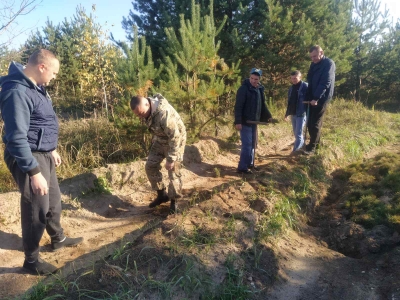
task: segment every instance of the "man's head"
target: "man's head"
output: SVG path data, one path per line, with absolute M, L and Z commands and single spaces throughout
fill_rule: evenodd
M 290 73 L 290 79 L 293 85 L 294 83 L 294 85 L 300 82 L 301 80 L 302 75 L 300 71 L 296 70 Z
M 58 74 L 60 65 L 58 60 L 54 54 L 50 50 L 40 49 L 31 54 L 28 60 L 28 64 L 24 70 L 24 72 L 35 84 L 39 85 L 43 85 L 45 86 L 49 84 L 51 80 L 56 78 L 57 74 Z
M 137 116 L 141 118 L 146 118 L 150 115 L 151 111 L 150 103 L 148 99 L 142 96 L 138 95 L 133 97 L 132 98 L 130 104 L 131 109 L 134 113 Z
M 254 87 L 258 87 L 260 80 L 260 78 L 262 74 L 262 70 L 256 68 L 252 68 L 250 72 L 250 76 L 249 81 L 250 79 L 250 84 Z
M 310 57 L 313 63 L 319 63 L 322 59 L 324 55 L 324 51 L 322 49 L 319 45 L 315 45 L 311 47 L 309 51 Z

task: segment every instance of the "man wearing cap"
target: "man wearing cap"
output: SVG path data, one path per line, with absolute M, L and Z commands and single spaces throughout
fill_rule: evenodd
M 307 155 L 314 153 L 319 146 L 322 125 L 323 123 L 323 117 L 326 111 L 328 104 L 332 98 L 334 89 L 335 79 L 335 69 L 336 71 L 335 63 L 330 59 L 324 56 L 324 52 L 320 46 L 316 45 L 310 48 L 309 53 L 312 61 L 307 75 L 308 87 L 306 100 L 310 101 L 310 109 L 307 126 L 310 137 L 310 141 L 304 152 Z
M 244 81 L 242 85 L 237 91 L 234 116 L 235 114 L 235 120 L 234 122 L 236 129 L 240 131 L 241 141 L 242 144 L 240 158 L 237 171 L 244 174 L 250 174 L 252 173 L 251 169 L 255 169 L 254 162 L 254 151 L 256 147 L 257 139 L 257 125 L 248 123 L 247 121 L 266 122 L 272 121 L 272 116 L 265 103 L 264 88 L 260 83 L 262 72 L 260 69 L 254 68 L 250 72 L 250 77 Z

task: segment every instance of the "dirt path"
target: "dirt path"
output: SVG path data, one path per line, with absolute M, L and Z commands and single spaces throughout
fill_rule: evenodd
M 63 214 L 62 223 L 67 236 L 84 236 L 85 242 L 78 247 L 63 249 L 57 253 L 50 252 L 49 239 L 46 233 L 42 241 L 42 258 L 61 268 L 64 275 L 82 267 L 92 264 L 106 256 L 116 254 L 127 243 L 134 240 L 148 230 L 168 218 L 166 205 L 154 210 L 146 207 L 154 195 L 150 190 L 144 171 L 144 161 L 121 165 L 112 165 L 98 170 L 93 174 L 82 175 L 62 183 L 61 188 L 63 195 Z M 329 249 L 315 237 L 315 229 L 310 228 L 300 234 L 291 231 L 277 243 L 275 250 L 279 259 L 279 277 L 284 279 L 273 286 L 269 293 L 270 299 L 400 299 L 400 286 L 396 278 L 400 277 L 399 265 L 400 249 L 390 249 L 385 253 L 360 260 L 350 258 Z M 19 213 L 19 193 L 0 194 L 0 299 L 13 298 L 23 293 L 38 281 L 39 277 L 24 274 L 21 268 L 23 257 Z M 197 197 L 196 190 L 208 191 L 238 178 L 235 170 L 238 159 L 237 151 L 225 152 L 221 156 L 217 143 L 212 140 L 201 141 L 197 147 L 189 146 L 186 164 L 187 168 L 183 172 L 185 194 L 189 197 Z M 273 154 L 275 159 L 286 158 L 290 150 L 289 141 L 280 141 L 281 148 L 271 144 L 260 153 L 259 165 L 272 163 L 267 154 Z M 114 189 L 110 195 L 98 194 L 99 187 L 94 186 L 93 179 L 104 176 L 111 182 Z M 382 283 L 386 277 L 386 284 Z
M 78 247 L 66 248 L 54 253 L 50 251 L 50 239 L 46 233 L 42 239 L 41 258 L 59 267 L 64 267 L 64 275 L 74 269 L 79 269 L 121 249 L 124 245 L 154 226 L 167 217 L 168 205 L 163 206 L 158 209 L 149 209 L 148 204 L 154 196 L 144 172 L 144 161 L 123 165 L 114 165 L 98 170 L 93 174 L 82 175 L 72 179 L 64 181 L 60 186 L 63 194 L 63 213 L 62 222 L 66 235 L 75 237 L 80 236 L 84 237 L 84 243 Z M 21 238 L 19 192 L 0 194 L 0 299 L 12 298 L 23 293 L 38 281 L 39 277 L 25 274 L 21 268 L 24 258 Z M 182 171 L 185 182 L 184 190 L 188 193 L 192 190 L 200 187 L 204 190 L 213 188 L 236 178 L 234 171 L 237 158 L 234 154 L 218 158 L 218 165 L 225 170 L 215 171 L 214 159 L 218 157 L 218 148 L 215 142 L 210 141 L 203 143 L 211 160 L 206 157 L 199 158 L 200 153 L 194 149 L 193 153 L 189 152 L 190 168 Z M 98 194 L 92 181 L 101 176 L 106 177 L 118 188 L 112 191 L 112 195 Z M 215 178 L 215 172 L 223 172 L 227 176 Z

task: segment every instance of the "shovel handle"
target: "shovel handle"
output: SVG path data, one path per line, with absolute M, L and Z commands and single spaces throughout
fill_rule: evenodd
M 264 125 L 268 125 L 271 123 L 266 122 L 252 121 L 246 121 L 246 123 L 251 124 Z

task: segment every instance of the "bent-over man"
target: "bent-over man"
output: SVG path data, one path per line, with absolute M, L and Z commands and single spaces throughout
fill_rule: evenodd
M 161 94 L 157 94 L 152 97 L 135 96 L 131 99 L 130 106 L 135 115 L 143 119 L 153 136 L 152 146 L 145 166 L 146 173 L 153 190 L 157 190 L 157 196 L 155 200 L 150 203 L 149 207 L 152 208 L 169 201 L 171 214 L 177 212 L 177 198 L 181 196 L 182 183 L 180 170 L 186 142 L 186 128 L 181 118 L 177 112 Z M 164 184 L 161 169 L 161 162 L 166 159 L 165 167 L 168 171 L 169 180 L 168 193 Z

